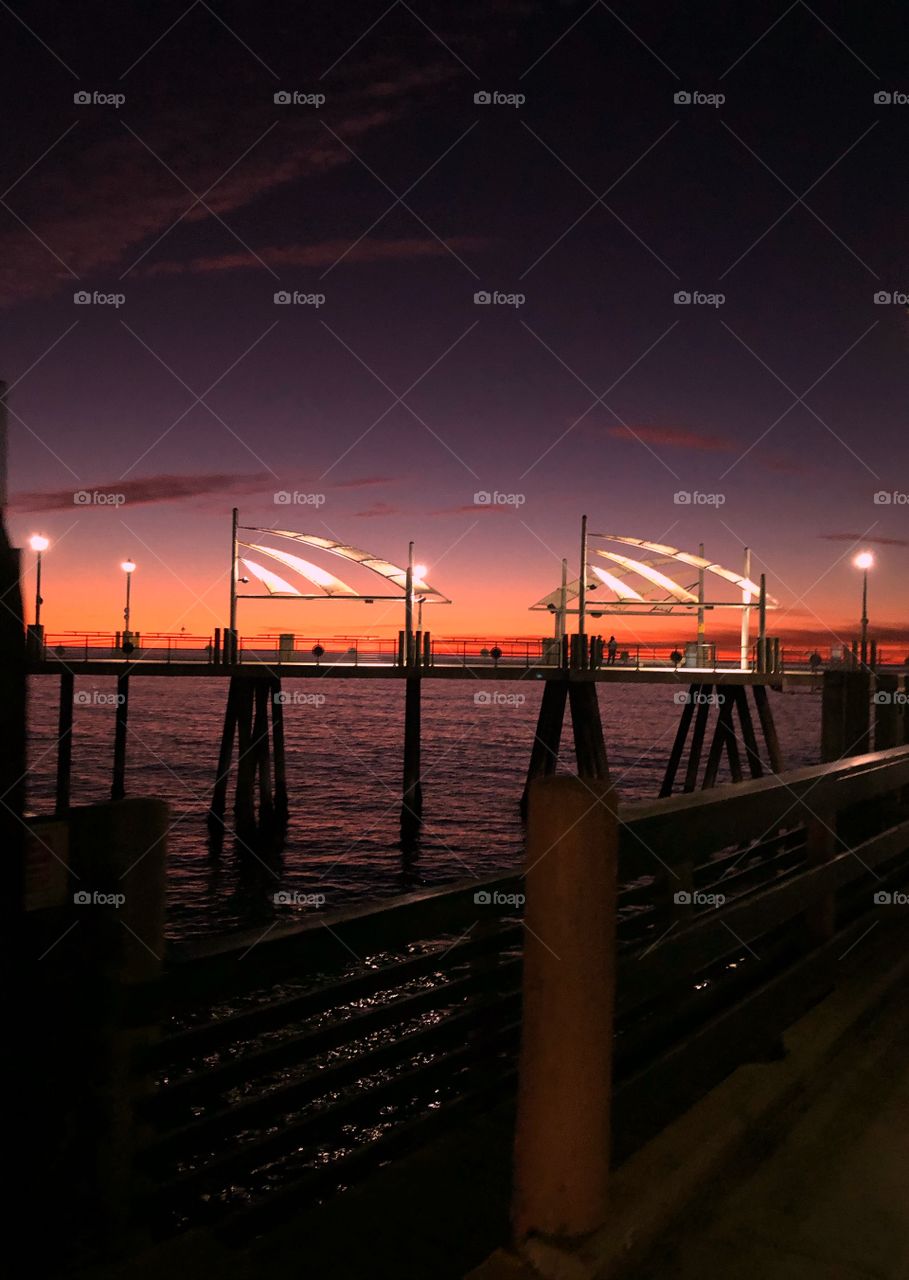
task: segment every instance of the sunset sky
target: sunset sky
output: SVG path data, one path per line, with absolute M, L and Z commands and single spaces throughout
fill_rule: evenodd
M 909 253 L 906 153 L 909 83 L 903 60 L 904 8 L 894 3 L 650 4 L 517 0 L 399 3 L 91 3 L 66 7 L 40 2 L 2 5 L 4 135 L 0 144 L 0 375 L 10 386 L 10 530 L 17 541 L 46 533 L 43 621 L 50 633 L 121 626 L 124 556 L 135 559 L 133 624 L 142 631 L 207 633 L 227 621 L 230 508 L 239 506 L 242 523 L 296 529 L 352 543 L 403 564 L 411 538 L 433 584 L 454 600 L 427 623 L 439 634 L 516 636 L 550 629 L 528 606 L 557 585 L 563 555 L 577 573 L 578 525 L 675 544 L 739 568 L 746 543 L 783 607 L 772 628 L 815 644 L 856 635 L 861 587 L 854 551 L 872 548 L 871 634 L 909 638 L 904 587 L 909 559 L 909 463 L 906 437 Z M 240 632 L 392 635 L 401 624 L 400 607 L 270 602 L 241 608 Z M 616 619 L 623 643 L 668 626 Z

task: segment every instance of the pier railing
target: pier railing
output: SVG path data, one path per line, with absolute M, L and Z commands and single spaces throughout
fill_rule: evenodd
M 72 665 L 101 660 L 129 661 L 130 665 L 181 662 L 218 663 L 221 656 L 218 635 L 140 632 L 129 637 L 133 650 L 124 654 L 122 632 L 45 632 L 41 652 L 47 659 Z M 394 666 L 399 664 L 399 641 L 391 637 L 276 635 L 240 636 L 236 658 L 240 665 L 266 665 L 276 669 L 297 665 L 321 667 Z M 527 670 L 563 666 L 567 656 L 561 643 L 549 637 L 431 637 L 428 649 L 429 665 L 445 667 L 523 668 Z M 739 668 L 740 648 L 731 644 L 710 647 L 706 661 L 683 643 L 627 644 L 619 643 L 611 660 L 606 645 L 599 645 L 596 665 L 613 665 L 620 670 L 678 667 L 681 671 L 694 667 L 712 669 Z M 855 647 L 825 646 L 816 650 L 789 645 L 778 650 L 778 669 L 792 671 L 833 668 L 853 669 L 859 663 Z M 872 666 L 903 669 L 909 664 L 909 643 L 876 646 Z M 750 666 L 759 666 L 757 647 L 752 646 Z
M 142 1109 L 146 1135 L 138 1162 L 148 1186 L 141 1213 L 160 1233 L 208 1222 L 242 1234 L 367 1175 L 380 1164 L 426 1143 L 513 1094 L 520 1029 L 523 879 L 516 874 L 418 894 L 387 904 L 324 916 L 301 897 L 302 925 L 261 932 L 231 944 L 182 948 L 172 956 L 159 988 L 164 1033 L 139 1066 L 157 1082 Z M 835 982 L 836 958 L 873 926 L 876 911 L 894 910 L 894 891 L 909 878 L 909 748 L 898 748 L 706 792 L 620 807 L 613 1082 L 611 1086 L 615 1157 L 621 1159 L 737 1064 L 772 1051 L 779 1032 Z M 547 913 L 565 908 L 556 902 L 537 904 L 535 931 L 548 944 Z M 597 805 L 595 790 L 576 780 L 583 804 Z

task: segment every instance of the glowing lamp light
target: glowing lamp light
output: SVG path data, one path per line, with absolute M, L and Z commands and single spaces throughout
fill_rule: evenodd
M 130 558 L 121 562 L 121 568 L 125 573 L 130 574 L 135 570 L 137 566 Z
M 856 567 L 863 570 L 871 568 L 874 564 L 874 557 L 872 553 L 865 551 L 856 555 L 853 562 Z
M 425 579 L 425 577 L 428 572 L 428 567 L 422 564 L 416 564 L 413 568 L 413 574 L 416 579 Z
M 48 538 L 42 535 L 36 534 L 30 538 L 30 548 L 37 553 L 47 550 L 50 544 Z

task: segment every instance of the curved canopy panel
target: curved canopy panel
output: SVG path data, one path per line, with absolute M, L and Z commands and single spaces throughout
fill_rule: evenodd
M 241 545 L 280 562 L 299 573 L 305 579 L 323 590 L 327 596 L 358 596 L 356 590 L 338 578 L 311 562 L 285 551 L 257 544 L 239 543 Z
M 406 590 L 406 569 L 373 555 L 367 551 L 321 536 L 274 529 L 260 529 L 256 531 L 303 543 L 341 557 L 351 562 L 357 563 L 381 576 L 401 589 L 402 593 Z M 450 603 L 447 597 L 433 588 L 421 578 L 414 577 L 413 587 L 415 592 L 427 600 L 446 603 Z
M 286 595 L 294 597 L 299 597 L 301 593 L 291 584 L 260 564 L 244 557 L 240 561 L 250 573 L 263 583 L 269 595 Z
M 597 534 L 590 536 L 613 542 L 637 547 L 664 555 L 668 558 L 714 574 L 755 596 L 759 594 L 760 588 L 754 581 L 705 558 L 678 549 L 667 545 L 621 535 Z M 766 597 L 768 604 L 777 605 L 778 601 L 768 593 Z
M 620 600 L 627 600 L 642 601 L 644 597 L 616 576 L 596 566 L 591 566 L 591 572 L 597 576 L 603 583 L 612 589 Z
M 633 559 L 619 553 L 606 551 L 598 548 L 597 554 L 614 562 L 644 578 L 667 592 L 681 603 L 697 603 L 697 596 L 646 562 Z

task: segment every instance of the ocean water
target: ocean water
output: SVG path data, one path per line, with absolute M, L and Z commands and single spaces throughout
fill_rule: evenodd
M 269 926 L 276 920 L 300 918 L 308 911 L 336 909 L 458 879 L 505 871 L 521 865 L 523 833 L 518 807 L 535 728 L 543 682 L 425 681 L 423 687 L 423 772 L 424 826 L 418 849 L 405 856 L 399 845 L 404 686 L 397 681 L 284 679 L 290 821 L 282 855 L 270 859 L 238 850 L 228 838 L 218 856 L 209 849 L 205 819 L 214 779 L 227 684 L 223 679 L 131 679 L 126 794 L 163 797 L 172 807 L 168 849 L 168 935 L 183 940 Z M 657 794 L 680 715 L 676 687 L 609 684 L 598 689 L 611 774 L 623 800 L 653 798 Z M 83 804 L 109 799 L 113 752 L 115 680 L 78 676 L 73 738 L 72 803 Z M 28 807 L 33 814 L 52 811 L 56 762 L 58 680 L 43 676 L 30 678 Z M 801 690 L 770 695 L 787 768 L 819 762 L 820 695 Z M 276 892 L 325 895 L 321 908 L 274 903 Z M 563 738 L 563 766 L 571 768 L 573 747 L 569 727 Z

